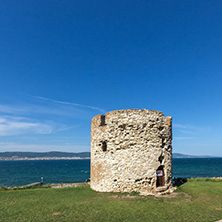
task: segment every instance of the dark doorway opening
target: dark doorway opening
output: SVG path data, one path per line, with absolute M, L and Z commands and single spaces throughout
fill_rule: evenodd
M 157 178 L 156 187 L 160 187 L 165 185 L 164 172 L 164 168 L 165 167 L 161 166 L 157 169 L 156 174 Z

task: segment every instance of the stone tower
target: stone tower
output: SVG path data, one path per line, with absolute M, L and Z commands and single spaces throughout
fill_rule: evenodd
M 172 136 L 172 117 L 164 117 L 163 113 L 158 111 L 150 110 L 129 109 L 109 112 L 105 115 L 97 115 L 92 119 L 91 128 L 91 180 L 90 185 L 93 190 L 104 192 L 129 192 L 136 191 L 142 194 L 148 194 L 160 192 L 165 192 L 171 190 L 172 184 L 172 148 L 171 144 Z

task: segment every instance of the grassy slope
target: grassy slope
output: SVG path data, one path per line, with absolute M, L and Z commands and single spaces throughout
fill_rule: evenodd
M 120 221 L 175 221 L 214 221 L 222 219 L 222 182 L 203 181 L 191 180 L 180 187 L 177 191 L 178 195 L 174 198 L 156 198 L 152 196 L 144 197 L 137 197 L 133 199 L 127 198 L 121 198 L 122 194 L 118 194 L 120 197 L 116 198 L 108 198 L 117 194 L 106 193 L 98 193 L 87 187 L 52 189 L 21 190 L 19 191 L 0 191 L 0 221 L 58 221 L 111 221 L 115 222 Z

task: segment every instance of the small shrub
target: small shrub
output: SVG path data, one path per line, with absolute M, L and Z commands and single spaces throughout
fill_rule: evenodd
M 0 191 L 4 191 L 8 190 L 8 188 L 4 186 L 0 186 Z

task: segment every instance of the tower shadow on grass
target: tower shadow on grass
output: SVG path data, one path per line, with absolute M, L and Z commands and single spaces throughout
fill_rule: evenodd
M 173 184 L 174 188 L 176 185 L 178 187 L 186 183 L 188 180 L 187 178 L 182 178 L 178 177 L 180 178 L 173 177 Z

